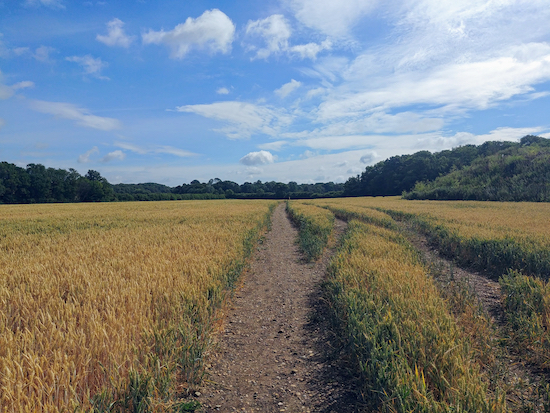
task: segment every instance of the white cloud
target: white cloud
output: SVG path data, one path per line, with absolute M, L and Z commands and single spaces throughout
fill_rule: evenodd
M 94 154 L 99 153 L 99 150 L 97 146 L 94 146 L 94 147 L 83 154 L 79 155 L 78 159 L 77 160 L 78 163 L 88 163 L 90 160 L 90 156 Z
M 110 161 L 117 160 L 124 160 L 126 156 L 126 154 L 120 150 L 116 150 L 114 151 L 109 153 L 103 157 L 100 161 L 100 162 L 105 163 L 112 162 Z
M 288 145 L 289 141 L 280 140 L 278 141 L 270 142 L 258 145 L 258 148 L 265 150 L 279 151 L 283 148 L 281 147 Z
M 290 25 L 283 15 L 275 14 L 261 20 L 249 21 L 246 27 L 246 34 L 260 36 L 265 41 L 265 48 L 248 47 L 252 50 L 256 50 L 256 54 L 255 58 L 263 59 L 267 58 L 271 54 L 275 53 L 276 54 L 289 49 L 288 40 L 292 33 Z
M 264 171 L 262 168 L 254 167 L 247 167 L 246 170 L 246 174 L 247 174 L 249 179 L 251 179 L 255 176 L 256 176 L 260 175 L 264 173 Z
M 12 95 L 13 97 L 14 92 L 12 88 L 1 83 L 1 77 L 0 78 L 0 100 L 4 100 L 10 98 Z M 1 75 L 1 71 L 0 74 Z
M 120 19 L 116 18 L 106 23 L 107 27 L 108 35 L 97 35 L 95 39 L 109 46 L 118 46 L 128 48 L 133 41 L 135 37 L 133 36 L 129 36 L 125 33 L 123 28 L 124 24 Z
M 192 152 L 170 146 L 160 146 L 152 150 L 156 153 L 169 154 L 180 157 L 187 157 L 196 156 L 196 154 Z
M 336 91 L 319 107 L 319 118 L 326 119 L 360 115 L 368 111 L 395 108 L 418 104 L 426 104 L 450 110 L 468 110 L 472 109 L 483 110 L 512 97 L 534 91 L 532 85 L 550 80 L 550 44 L 530 44 L 512 48 L 501 57 L 471 62 L 442 65 L 428 71 L 419 71 L 398 73 L 376 81 L 372 85 L 382 84 L 382 87 L 374 87 L 364 84 L 359 92 L 349 92 L 350 84 L 346 86 L 346 91 Z
M 94 58 L 90 55 L 83 56 L 77 56 L 67 57 L 66 60 L 77 63 L 84 68 L 84 74 L 93 76 L 99 79 L 105 80 L 109 80 L 109 78 L 101 75 L 101 71 L 108 66 L 108 63 L 102 61 L 101 58 Z
M 15 90 L 27 88 L 32 88 L 35 86 L 34 82 L 30 81 L 21 81 L 23 82 L 19 82 L 11 86 L 12 89 Z
M 18 56 L 20 56 L 31 53 L 30 52 L 30 48 L 28 47 L 17 47 L 12 50 L 15 55 Z
M 44 63 L 51 62 L 52 58 L 51 60 L 50 54 L 56 51 L 56 49 L 52 47 L 45 46 L 41 46 L 36 49 L 34 54 L 33 55 L 33 56 L 37 61 L 44 62 Z
M 345 37 L 349 36 L 351 30 L 360 20 L 374 9 L 380 1 L 376 0 L 341 0 L 337 1 L 331 0 L 286 0 L 295 14 L 295 17 L 306 26 L 334 37 Z M 398 7 L 394 4 L 391 4 L 392 7 Z
M 76 121 L 77 124 L 81 126 L 107 131 L 117 129 L 121 127 L 121 122 L 117 119 L 92 115 L 88 109 L 78 107 L 70 103 L 60 102 L 52 102 L 33 100 L 28 103 L 32 109 L 41 113 L 50 114 L 57 117 Z
M 358 145 L 362 140 L 375 134 L 403 134 L 408 133 L 421 134 L 438 130 L 444 126 L 444 119 L 440 117 L 424 117 L 413 112 L 403 112 L 392 115 L 382 112 L 376 112 L 371 114 L 359 114 L 355 117 L 331 120 L 320 127 L 310 131 L 294 132 L 284 132 L 279 136 L 289 139 L 298 139 L 303 144 L 308 145 L 330 145 L 330 148 L 325 146 L 321 148 L 335 150 Z M 387 138 L 392 139 L 393 135 Z M 339 149 L 338 145 L 343 145 Z
M 294 142 L 293 145 L 298 146 L 305 146 L 314 149 L 333 150 L 337 150 L 353 148 L 363 148 L 372 146 L 372 137 L 367 135 L 353 135 L 351 136 L 334 136 L 312 137 L 304 139 L 300 139 Z
M 34 83 L 30 81 L 23 81 L 10 86 L 5 85 L 3 82 L 3 76 L 0 70 L 0 100 L 4 100 L 9 98 L 14 95 L 16 90 L 26 88 L 34 87 Z
M 230 93 L 229 89 L 226 88 L 226 87 L 222 87 L 218 89 L 217 90 L 216 92 L 217 94 L 226 95 Z
M 377 153 L 375 152 L 369 152 L 360 157 L 360 162 L 368 165 L 374 163 L 378 157 Z
M 285 84 L 280 88 L 274 91 L 274 93 L 278 95 L 279 97 L 284 98 L 297 89 L 301 86 L 302 86 L 302 83 L 293 79 L 291 81 Z
M 38 61 L 45 63 L 51 63 L 53 60 L 50 55 L 57 50 L 52 47 L 42 45 L 42 46 L 36 48 L 33 53 L 29 47 L 17 47 L 10 50 L 5 48 L 4 52 L 8 57 L 11 52 L 16 56 L 21 57 L 19 56 L 31 57 Z M 0 57 L 2 54 L 0 49 L 0 51 Z
M 217 9 L 206 11 L 199 17 L 195 19 L 188 17 L 186 22 L 178 25 L 171 31 L 156 31 L 150 30 L 142 35 L 143 44 L 166 44 L 171 50 L 171 57 L 177 59 L 183 59 L 192 48 L 205 49 L 212 53 L 228 53 L 231 49 L 235 31 L 235 26 L 229 17 Z
M 271 55 L 278 55 L 283 53 L 287 53 L 291 55 L 298 55 L 301 59 L 308 58 L 314 60 L 321 51 L 331 49 L 332 43 L 328 39 L 320 44 L 313 43 L 291 46 L 289 40 L 292 34 L 292 30 L 289 22 L 282 14 L 275 14 L 263 19 L 248 22 L 246 28 L 245 32 L 249 41 L 246 45 L 247 50 L 255 52 L 255 56 L 251 59 L 266 59 Z M 262 40 L 262 45 L 251 44 L 250 41 L 255 37 L 260 37 Z
M 256 152 L 251 152 L 246 155 L 240 159 L 239 163 L 249 166 L 264 165 L 273 163 L 275 159 L 273 155 L 270 152 L 263 150 Z
M 209 104 L 179 106 L 175 109 L 179 112 L 185 112 L 194 113 L 208 118 L 217 120 L 228 123 L 229 125 L 220 129 L 214 129 L 225 134 L 232 139 L 239 139 L 248 138 L 253 135 L 261 133 L 274 136 L 278 131 L 280 126 L 291 123 L 291 118 L 282 112 L 269 107 L 256 105 L 249 103 L 233 101 L 219 102 Z
M 115 142 L 115 146 L 140 154 L 168 154 L 180 157 L 189 157 L 196 156 L 196 154 L 192 152 L 170 146 L 164 146 L 142 147 L 130 143 L 124 142 Z
M 306 99 L 310 99 L 316 96 L 322 95 L 326 93 L 328 91 L 324 88 L 319 87 L 319 88 L 310 89 L 306 94 Z
M 298 54 L 303 59 L 308 58 L 312 60 L 315 60 L 317 56 L 321 51 L 326 50 L 331 50 L 332 46 L 332 42 L 328 39 L 319 44 L 315 43 L 311 43 L 299 45 L 291 46 L 289 49 L 290 52 Z
M 5 120 L 1 118 L 0 119 L 0 129 L 2 129 L 2 128 L 5 124 Z
M 65 7 L 63 3 L 63 0 L 26 0 L 24 4 L 27 6 L 37 7 L 40 6 L 45 6 L 54 9 L 64 9 Z

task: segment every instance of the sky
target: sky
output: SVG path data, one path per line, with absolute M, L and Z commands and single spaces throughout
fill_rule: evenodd
M 550 7 L 547 0 L 260 0 L 162 0 L 87 1 L 77 0 L 0 0 L 0 160 L 23 167 L 31 163 L 80 171 L 97 170 L 112 183 L 155 182 L 175 186 L 197 179 L 202 182 L 215 178 L 242 183 L 248 181 L 342 182 L 387 157 L 425 150 L 436 151 L 493 140 L 518 140 L 529 133 L 550 138 Z

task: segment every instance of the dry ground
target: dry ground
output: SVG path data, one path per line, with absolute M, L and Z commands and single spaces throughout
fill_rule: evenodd
M 217 351 L 210 362 L 207 382 L 197 395 L 204 412 L 216 411 L 307 412 L 352 412 L 359 411 L 358 397 L 354 389 L 355 378 L 346 370 L 346 362 L 340 359 L 323 300 L 321 287 L 328 261 L 334 250 L 334 245 L 326 251 L 323 257 L 316 263 L 306 263 L 296 243 L 297 231 L 291 224 L 284 210 L 284 204 L 280 204 L 274 212 L 272 228 L 256 253 L 241 288 L 237 291 L 220 336 Z M 336 222 L 335 239 L 342 234 L 346 224 L 340 220 Z

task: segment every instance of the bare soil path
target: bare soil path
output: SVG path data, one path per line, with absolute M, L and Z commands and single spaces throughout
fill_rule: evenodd
M 210 362 L 207 383 L 197 394 L 205 412 L 215 411 L 308 412 L 351 412 L 360 411 L 353 385 L 354 379 L 346 368 L 346 363 L 338 358 L 338 351 L 333 345 L 333 338 L 322 298 L 321 286 L 329 259 L 334 251 L 334 246 L 328 249 L 320 260 L 313 264 L 305 262 L 296 243 L 297 231 L 291 224 L 285 212 L 284 204 L 280 204 L 274 212 L 271 230 L 256 252 L 242 287 L 236 293 L 223 330 L 219 337 L 218 350 Z M 342 234 L 346 224 L 338 220 L 335 226 L 336 237 Z

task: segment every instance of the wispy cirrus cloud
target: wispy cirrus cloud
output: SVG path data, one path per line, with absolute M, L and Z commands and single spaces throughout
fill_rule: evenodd
M 0 100 L 4 100 L 9 98 L 13 96 L 17 90 L 26 88 L 30 88 L 34 87 L 34 83 L 31 81 L 24 81 L 16 83 L 10 86 L 4 84 L 3 75 L 0 70 Z
M 281 126 L 287 125 L 292 121 L 292 117 L 287 114 L 282 110 L 250 103 L 234 101 L 229 101 L 225 102 L 218 102 L 210 104 L 187 105 L 177 107 L 175 111 L 182 112 L 194 113 L 204 117 L 224 122 L 227 126 L 213 130 L 223 133 L 231 139 L 245 139 L 249 138 L 253 135 L 260 134 L 273 135 L 277 134 Z
M 98 34 L 95 39 L 111 47 L 116 46 L 127 48 L 129 47 L 135 38 L 135 36 L 128 36 L 125 32 L 123 28 L 124 24 L 120 19 L 115 18 L 106 24 L 107 26 L 107 35 L 102 35 Z
M 289 144 L 289 142 L 284 140 L 279 140 L 277 141 L 269 142 L 258 145 L 258 148 L 269 151 L 280 151 L 281 149 Z
M 52 102 L 36 100 L 31 100 L 29 103 L 30 108 L 38 112 L 52 115 L 58 118 L 66 119 L 75 121 L 80 126 L 107 131 L 118 129 L 122 127 L 121 122 L 117 119 L 93 115 L 88 109 L 82 108 L 70 103 L 62 102 Z
M 86 163 L 90 162 L 90 157 L 94 154 L 100 153 L 99 152 L 99 150 L 97 146 L 94 146 L 94 147 L 83 154 L 79 155 L 78 159 L 77 160 L 78 163 Z
M 65 5 L 63 4 L 63 0 L 25 0 L 24 5 L 28 7 L 36 7 L 43 6 L 54 9 L 65 9 Z
M 213 9 L 204 12 L 202 15 L 195 19 L 190 17 L 184 23 L 177 25 L 172 31 L 166 31 L 162 30 L 158 31 L 150 30 L 142 35 L 142 40 L 144 44 L 163 44 L 171 49 L 171 57 L 175 59 L 183 59 L 192 49 L 205 50 L 211 53 L 228 53 L 231 49 L 231 45 L 234 38 L 235 26 L 229 17 L 224 13 L 217 9 Z
M 101 58 L 95 58 L 90 55 L 86 55 L 82 56 L 76 56 L 66 57 L 66 61 L 74 62 L 80 65 L 84 70 L 83 74 L 88 75 L 103 80 L 110 80 L 108 77 L 101 75 L 101 71 L 108 66 L 108 63 L 102 61 Z
M 291 81 L 285 84 L 278 89 L 274 91 L 275 94 L 282 98 L 284 98 L 297 89 L 301 86 L 302 86 L 302 83 L 293 79 L 291 79 Z
M 343 0 L 339 1 L 325 0 L 286 0 L 285 2 L 294 13 L 295 17 L 306 26 L 331 36 L 336 37 L 348 37 L 354 26 L 360 22 L 362 18 L 374 10 L 380 2 L 377 0 Z
M 189 151 L 174 147 L 170 146 L 163 145 L 149 146 L 144 147 L 127 142 L 117 141 L 114 145 L 121 148 L 143 155 L 148 154 L 167 154 L 183 158 L 197 156 L 197 154 Z
M 51 54 L 57 51 L 55 48 L 47 46 L 42 45 L 42 46 L 36 48 L 34 52 L 28 47 L 18 47 L 11 49 L 13 50 L 8 50 L 8 53 L 12 53 L 16 56 L 26 56 L 31 57 L 40 62 L 47 63 L 52 63 L 53 61 Z

